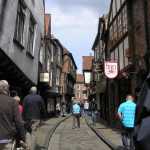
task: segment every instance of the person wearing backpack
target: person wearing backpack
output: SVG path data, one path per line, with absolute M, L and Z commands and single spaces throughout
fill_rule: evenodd
M 76 102 L 74 102 L 72 108 L 73 122 L 73 128 L 72 126 L 73 129 L 77 127 L 79 128 L 80 128 L 80 120 L 81 110 L 80 105 Z M 77 123 L 77 126 L 76 125 Z

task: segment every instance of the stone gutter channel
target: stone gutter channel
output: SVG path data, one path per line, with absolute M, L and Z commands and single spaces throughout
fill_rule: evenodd
M 54 118 L 47 120 L 49 121 L 44 122 L 42 126 L 39 128 L 36 134 L 36 145 L 35 150 L 48 150 L 49 144 L 50 141 L 53 134 L 59 125 L 71 116 L 67 116 L 65 117 Z
M 85 117 L 85 120 L 90 129 L 96 134 L 98 138 L 104 142 L 111 150 L 122 150 L 122 148 L 120 148 L 112 143 L 109 139 L 106 139 L 108 138 L 104 136 L 101 132 L 97 131 L 95 127 L 92 125 L 90 120 L 88 119 L 90 118 Z

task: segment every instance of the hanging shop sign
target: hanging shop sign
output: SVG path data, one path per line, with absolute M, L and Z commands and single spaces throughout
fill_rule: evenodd
M 118 63 L 113 61 L 105 61 L 104 67 L 104 71 L 106 76 L 107 77 L 111 79 L 113 79 L 117 77 L 118 75 Z

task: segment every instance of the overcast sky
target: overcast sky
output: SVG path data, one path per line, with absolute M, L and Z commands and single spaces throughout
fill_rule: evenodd
M 68 50 L 72 52 L 79 70 L 81 73 L 82 69 L 82 56 L 84 56 L 88 55 L 92 52 L 91 48 L 95 38 L 97 31 L 98 22 L 98 18 L 104 14 L 106 14 L 108 11 L 110 0 L 45 0 L 46 2 L 46 13 L 50 13 L 52 16 L 52 34 L 54 34 Z

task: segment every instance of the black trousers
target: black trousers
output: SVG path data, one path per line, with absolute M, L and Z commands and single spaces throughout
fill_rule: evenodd
M 76 123 L 78 128 L 80 128 L 80 114 L 73 114 L 73 128 L 75 128 L 76 127 Z
M 134 143 L 133 138 L 134 128 L 131 128 L 125 127 L 123 125 L 122 130 L 122 138 L 123 146 L 127 149 L 134 150 Z

